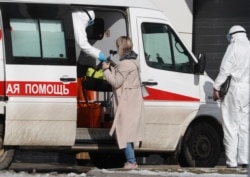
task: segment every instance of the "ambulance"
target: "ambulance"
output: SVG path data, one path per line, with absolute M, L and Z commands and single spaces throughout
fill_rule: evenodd
M 223 149 L 222 142 L 221 114 L 218 102 L 212 100 L 212 90 L 213 80 L 204 72 L 205 55 L 199 55 L 197 59 L 188 49 L 166 16 L 148 0 L 45 0 L 0 0 L 0 7 L 0 138 L 0 169 L 5 169 L 9 167 L 14 158 L 15 150 L 19 149 L 58 150 L 63 150 L 77 153 L 82 152 L 88 152 L 92 160 L 101 166 L 107 163 L 106 159 L 114 159 L 119 156 L 122 151 L 118 149 L 115 138 L 108 135 L 113 118 L 112 107 L 112 92 L 104 92 L 86 91 L 91 100 L 84 99 L 80 78 L 77 78 L 77 54 L 79 50 L 75 43 L 72 16 L 72 11 L 92 9 L 95 13 L 95 23 L 87 29 L 88 39 L 91 44 L 102 51 L 115 62 L 120 62 L 115 54 L 116 47 L 115 40 L 120 36 L 125 35 L 131 37 L 134 44 L 134 50 L 138 55 L 141 67 L 141 79 L 147 86 L 149 96 L 144 98 L 145 110 L 145 137 L 142 142 L 135 143 L 136 156 L 158 153 L 166 157 L 174 157 L 181 166 L 192 167 L 212 167 L 216 165 Z M 118 157 L 114 163 L 118 164 Z M 95 64 L 99 63 L 95 60 Z

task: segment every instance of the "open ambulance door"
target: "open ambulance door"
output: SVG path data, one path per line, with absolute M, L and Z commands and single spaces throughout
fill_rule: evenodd
M 6 114 L 4 145 L 53 146 L 71 146 L 75 143 L 77 109 L 76 98 L 77 94 L 76 65 L 74 36 L 70 6 L 64 5 L 40 4 L 10 3 L 1 3 L 2 23 L 1 29 L 3 29 L 4 51 L 5 65 L 5 80 L 6 108 L 5 116 Z

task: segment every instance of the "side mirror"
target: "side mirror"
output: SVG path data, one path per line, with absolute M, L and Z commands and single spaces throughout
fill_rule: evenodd
M 200 53 L 198 56 L 198 61 L 196 73 L 199 74 L 204 74 L 206 62 L 205 55 Z

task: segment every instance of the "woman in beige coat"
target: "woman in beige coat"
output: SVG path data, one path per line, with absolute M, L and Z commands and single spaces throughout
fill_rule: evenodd
M 127 161 L 123 167 L 129 169 L 134 169 L 138 167 L 136 160 L 134 151 L 133 142 L 138 142 L 143 140 L 144 134 L 144 106 L 141 88 L 140 78 L 139 74 L 140 70 L 139 62 L 137 58 L 137 54 L 132 50 L 133 45 L 131 39 L 125 36 L 121 36 L 116 40 L 117 50 L 120 57 L 120 62 L 115 67 L 110 69 L 110 63 L 104 61 L 102 67 L 106 80 L 113 86 L 113 96 L 115 116 L 113 124 L 110 131 L 111 136 L 115 133 L 117 141 L 119 148 L 125 150 L 125 156 Z

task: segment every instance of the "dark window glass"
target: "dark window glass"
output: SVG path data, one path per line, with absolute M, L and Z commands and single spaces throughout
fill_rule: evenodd
M 155 68 L 159 69 L 179 72 L 188 73 L 194 73 L 194 63 L 186 49 L 177 37 L 173 32 L 170 27 L 164 24 L 152 23 L 142 23 L 142 36 L 146 61 L 149 66 Z
M 7 64 L 24 64 L 57 65 L 75 65 L 76 61 L 73 29 L 71 13 L 70 7 L 62 5 L 29 4 L 19 4 L 3 3 L 2 8 L 3 20 L 6 51 Z

